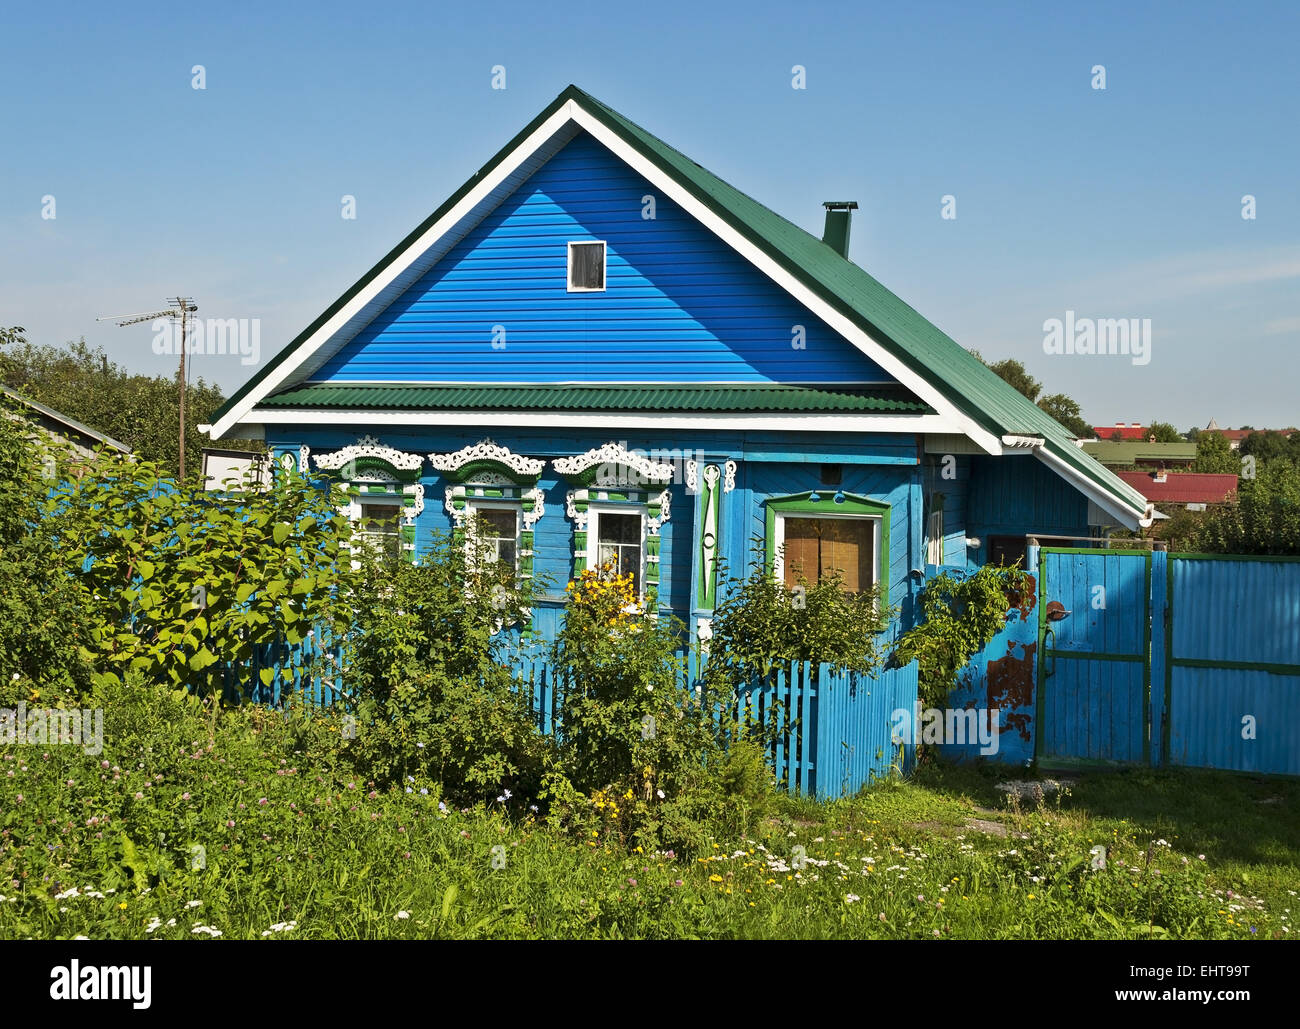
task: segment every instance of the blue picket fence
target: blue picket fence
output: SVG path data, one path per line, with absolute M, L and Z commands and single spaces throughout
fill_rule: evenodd
M 916 666 L 887 670 L 875 678 L 835 671 L 831 666 L 796 663 L 776 667 L 771 674 L 746 683 L 730 701 L 729 710 L 715 712 L 716 717 L 730 716 L 745 724 L 769 727 L 768 759 L 778 784 L 791 791 L 825 799 L 854 793 L 873 779 L 912 767 L 914 748 L 892 742 L 893 714 L 898 708 L 911 712 L 917 699 Z M 267 645 L 254 648 L 251 659 L 225 668 L 226 697 L 278 707 L 292 697 L 312 707 L 328 707 L 347 696 L 343 683 L 342 646 L 314 634 L 297 646 Z M 543 648 L 509 647 L 503 660 L 531 701 L 539 730 L 550 735 L 562 732 L 564 684 Z M 681 662 L 681 689 L 695 691 L 704 669 L 693 652 Z
M 793 662 L 744 684 L 730 701 L 729 710 L 714 712 L 719 720 L 728 715 L 743 724 L 773 727 L 767 757 L 778 784 L 788 790 L 825 799 L 851 794 L 892 770 L 907 771 L 914 760 L 914 747 L 893 742 L 894 712 L 902 708 L 911 714 L 917 699 L 917 666 L 882 671 L 877 678 L 836 671 L 830 665 Z M 539 728 L 550 735 L 562 731 L 564 683 L 545 654 L 521 650 L 508 660 L 521 687 L 530 697 Z M 682 661 L 680 687 L 685 691 L 695 691 L 704 672 L 699 657 L 693 652 Z

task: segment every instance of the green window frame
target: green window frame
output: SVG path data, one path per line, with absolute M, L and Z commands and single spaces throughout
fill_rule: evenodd
M 778 519 L 793 518 L 875 520 L 878 524 L 878 541 L 874 548 L 875 575 L 879 583 L 882 608 L 888 606 L 890 569 L 889 551 L 891 518 L 891 505 L 863 496 L 845 493 L 813 490 L 804 493 L 768 499 L 765 503 L 765 554 L 767 571 L 775 576 L 780 568 L 778 561 Z

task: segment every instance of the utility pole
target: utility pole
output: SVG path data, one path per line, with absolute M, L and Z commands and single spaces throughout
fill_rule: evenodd
M 181 328 L 181 336 L 179 378 L 179 435 L 178 452 L 179 480 L 183 485 L 185 477 L 185 404 L 186 382 L 185 361 L 187 337 L 187 317 L 190 304 L 189 298 L 178 297 L 173 298 L 174 309 L 180 310 Z
M 165 318 L 179 318 L 181 326 L 180 361 L 178 378 L 179 400 L 178 478 L 183 484 L 185 472 L 185 397 L 186 388 L 185 357 L 187 343 L 187 328 L 188 314 L 197 311 L 197 307 L 192 298 L 177 296 L 167 301 L 174 306 L 165 310 L 131 315 L 100 317 L 96 321 L 115 320 L 120 327 Z

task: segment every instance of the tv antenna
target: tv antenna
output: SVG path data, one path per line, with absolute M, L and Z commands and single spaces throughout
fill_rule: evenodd
M 180 320 L 181 332 L 179 375 L 179 405 L 178 478 L 183 484 L 185 473 L 185 402 L 186 380 L 185 363 L 188 315 L 199 310 L 192 298 L 177 296 L 166 301 L 173 306 L 164 310 L 124 315 L 99 317 L 95 321 L 114 321 L 120 327 L 167 318 Z

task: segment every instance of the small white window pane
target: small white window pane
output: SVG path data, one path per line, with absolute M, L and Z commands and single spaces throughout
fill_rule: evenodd
M 363 536 L 382 553 L 390 557 L 398 557 L 401 552 L 401 538 L 400 527 L 402 507 L 396 504 L 363 502 L 360 506 L 361 515 L 359 528 Z
M 518 544 L 518 517 L 516 511 L 490 508 L 480 508 L 474 512 L 480 520 L 482 532 L 481 544 L 488 560 L 496 560 L 504 562 L 513 567 L 517 566 Z

